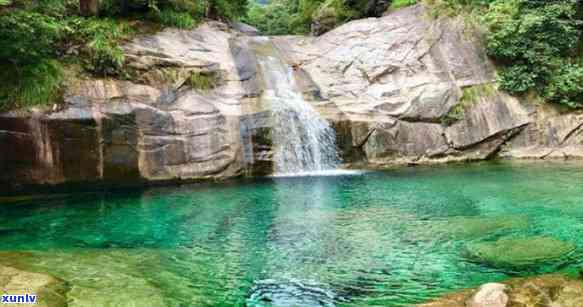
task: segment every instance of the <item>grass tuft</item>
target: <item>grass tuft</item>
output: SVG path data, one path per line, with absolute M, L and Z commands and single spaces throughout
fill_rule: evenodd
M 413 5 L 417 4 L 417 0 L 394 0 L 391 5 L 390 8 L 393 9 L 397 9 Z
M 58 102 L 59 97 L 61 97 L 61 88 L 64 76 L 64 70 L 62 64 L 56 60 L 45 60 L 40 62 L 20 67 L 16 67 L 11 64 L 0 66 L 0 111 L 6 111 L 11 109 L 36 106 L 41 105 L 47 105 Z
M 441 120 L 442 125 L 446 126 L 450 126 L 456 122 L 464 119 L 466 110 L 473 105 L 478 102 L 481 98 L 493 96 L 496 92 L 496 89 L 493 84 L 487 83 L 489 84 L 483 84 L 471 86 L 463 88 L 461 97 L 457 105 L 452 108 Z
M 196 26 L 196 22 L 190 13 L 186 12 L 178 12 L 171 9 L 165 9 L 156 13 L 157 18 L 160 24 L 164 26 L 173 27 L 184 29 L 190 29 Z
M 211 90 L 217 86 L 219 81 L 219 75 L 215 72 L 192 72 L 190 76 L 187 80 L 187 84 L 191 86 L 194 89 L 205 91 Z

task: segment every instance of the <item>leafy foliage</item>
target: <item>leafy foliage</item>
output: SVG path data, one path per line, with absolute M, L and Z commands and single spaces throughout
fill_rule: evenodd
M 62 66 L 57 62 L 53 60 L 57 55 L 55 47 L 63 37 L 65 26 L 56 18 L 34 12 L 17 10 L 0 16 L 0 67 L 0 110 L 5 110 L 15 106 L 35 105 L 44 100 L 50 100 L 57 94 L 62 78 Z
M 18 11 L 0 16 L 0 46 L 0 61 L 18 64 L 25 64 L 35 62 L 43 58 L 54 56 L 55 54 L 54 46 L 63 36 L 64 25 L 56 19 L 52 17 L 33 12 L 23 11 Z
M 243 21 L 257 27 L 262 33 L 272 35 L 299 34 L 304 34 L 309 32 L 313 14 L 324 0 L 273 0 L 267 5 L 261 5 L 253 2 L 249 7 L 247 14 Z
M 182 28 L 185 29 L 192 28 L 195 26 L 196 22 L 192 15 L 186 12 L 179 12 L 172 10 L 168 9 L 164 9 L 157 13 L 157 17 L 162 25 L 170 27 Z
M 58 61 L 45 59 L 33 64 L 30 64 L 20 67 L 5 63 L 0 65 L 0 111 L 6 111 L 13 108 L 20 107 L 26 107 L 45 104 L 53 102 L 58 98 L 63 78 L 63 67 Z
M 58 102 L 65 72 L 72 63 L 81 65 L 87 73 L 99 76 L 123 76 L 125 59 L 120 44 L 146 28 L 145 24 L 158 24 L 165 26 L 184 28 L 193 28 L 202 18 L 235 19 L 246 13 L 247 0 L 100 0 L 100 16 L 88 18 L 79 17 L 79 0 L 0 0 L 0 89 L 0 112 L 14 108 Z
M 462 95 L 460 99 L 458 104 L 451 109 L 445 116 L 441 118 L 442 125 L 446 126 L 450 126 L 456 122 L 463 119 L 465 117 L 466 109 L 467 109 L 479 101 L 479 98 L 493 96 L 496 92 L 496 88 L 490 83 L 486 84 L 477 85 L 466 87 L 462 89 Z
M 68 23 L 69 37 L 69 42 L 74 43 L 80 46 L 80 54 L 83 55 L 80 60 L 87 71 L 99 75 L 118 75 L 123 66 L 125 59 L 124 54 L 118 43 L 130 37 L 134 32 L 127 23 L 108 18 L 71 18 Z
M 575 59 L 577 46 L 581 38 L 581 20 L 577 20 L 576 1 L 564 0 L 548 2 L 517 0 L 497 1 L 492 3 L 485 19 L 489 28 L 489 34 L 487 38 L 487 52 L 503 66 L 499 79 L 501 88 L 513 94 L 524 94 L 529 91 L 535 91 L 542 97 L 554 102 L 558 102 L 572 107 L 583 106 L 582 96 L 583 92 L 580 84 L 583 67 Z
M 583 66 L 575 64 L 566 64 L 559 69 L 554 77 L 550 81 L 545 92 L 545 96 L 551 101 L 563 104 L 572 107 L 581 107 L 583 103 Z
M 187 80 L 188 85 L 189 85 L 194 89 L 202 90 L 203 91 L 207 91 L 216 87 L 219 81 L 219 77 L 217 73 L 211 72 L 192 72 Z
M 271 0 L 268 5 L 261 5 L 253 2 L 248 9 L 248 13 L 244 21 L 256 27 L 264 33 L 272 35 L 291 34 L 304 34 L 309 33 L 314 20 L 318 20 L 328 24 L 328 26 L 333 27 L 350 20 L 367 16 L 368 12 L 368 0 Z
M 393 9 L 396 9 L 409 6 L 414 5 L 417 3 L 417 0 L 394 0 L 391 5 L 392 10 Z

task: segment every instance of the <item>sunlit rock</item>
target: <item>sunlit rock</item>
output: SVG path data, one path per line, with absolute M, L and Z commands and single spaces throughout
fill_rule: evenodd
M 481 286 L 478 290 L 467 303 L 467 307 L 506 307 L 509 299 L 507 294 L 505 292 L 507 287 L 503 284 L 497 283 L 489 283 Z

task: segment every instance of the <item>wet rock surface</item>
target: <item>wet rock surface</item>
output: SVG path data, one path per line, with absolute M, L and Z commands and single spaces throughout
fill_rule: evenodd
M 44 184 L 54 185 L 73 183 L 140 184 L 145 182 L 226 178 L 241 175 L 249 165 L 243 163 L 241 130 L 241 121 L 253 108 L 246 99 L 248 92 L 240 75 L 240 70 L 247 70 L 252 77 L 255 69 L 245 67 L 246 62 L 235 64 L 231 51 L 231 40 L 243 34 L 218 23 L 207 23 L 192 31 L 165 30 L 153 36 L 139 38 L 124 47 L 128 60 L 127 65 L 134 70 L 135 82 L 111 80 L 83 80 L 69 86 L 66 96 L 66 107 L 55 112 L 37 111 L 17 111 L 0 115 L 0 143 L 3 148 L 13 148 L 0 153 L 0 181 L 4 183 L 2 190 L 12 191 L 29 185 Z M 203 91 L 191 87 L 186 81 L 190 74 L 198 72 L 216 74 L 220 79 L 213 89 Z

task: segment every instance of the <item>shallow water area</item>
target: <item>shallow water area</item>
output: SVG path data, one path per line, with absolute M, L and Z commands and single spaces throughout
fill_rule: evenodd
M 379 172 L 343 173 L 330 175 L 249 179 L 226 183 L 165 187 L 91 194 L 75 193 L 52 199 L 32 199 L 0 205 L 0 263 L 34 271 L 48 273 L 69 282 L 68 300 L 71 306 L 106 305 L 126 306 L 131 302 L 144 306 L 205 306 L 218 305 L 285 306 L 291 304 L 306 306 L 402 306 L 422 302 L 445 293 L 515 276 L 529 276 L 549 272 L 577 270 L 583 263 L 583 162 L 491 162 L 487 163 L 407 168 Z M 538 245 L 552 248 L 554 252 L 540 253 Z M 500 248 L 510 252 L 498 255 Z M 513 253 L 513 246 L 522 247 Z

